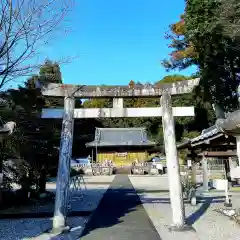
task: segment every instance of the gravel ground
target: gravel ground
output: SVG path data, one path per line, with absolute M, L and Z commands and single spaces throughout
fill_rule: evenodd
M 28 219 L 20 220 L 22 219 L 8 220 L 0 220 L 0 239 L 3 240 L 28 240 L 32 239 L 37 240 L 50 240 L 52 235 L 42 233 L 50 228 L 51 226 L 51 219 L 47 218 L 49 219 Z M 76 236 L 80 236 L 82 230 L 85 223 L 88 219 L 88 217 L 71 217 L 68 221 L 69 225 L 77 229 L 77 230 L 70 233 L 71 237 Z
M 44 234 L 43 232 L 51 228 L 52 220 L 51 218 L 39 219 L 8 219 L 0 220 L 0 240 L 28 240 L 32 239 L 37 240 L 54 240 L 66 239 L 70 240 L 75 239 L 80 236 L 83 229 L 89 217 L 72 217 L 68 219 L 68 225 L 74 228 L 72 232 L 64 236 L 58 236 L 58 238 L 52 236 L 48 234 Z M 87 191 L 84 191 L 84 196 L 83 201 L 75 202 L 72 205 L 73 210 L 78 209 L 89 210 L 93 210 L 97 207 L 105 192 L 108 188 L 112 181 L 115 176 L 87 176 L 85 179 L 86 187 Z M 56 184 L 53 182 L 47 184 L 47 190 L 55 191 Z
M 177 239 L 186 240 L 190 239 L 209 240 L 235 240 L 240 239 L 240 227 L 235 222 L 220 214 L 214 211 L 215 209 L 224 207 L 223 206 L 224 199 L 223 194 L 220 193 L 211 198 L 210 194 L 196 206 L 192 206 L 188 204 L 185 204 L 186 219 L 194 228 L 197 232 L 170 232 L 167 227 L 171 225 L 171 208 L 169 200 L 167 177 L 166 176 L 158 177 L 143 177 L 145 176 L 133 177 L 129 176 L 134 187 L 140 191 L 139 195 L 144 207 L 163 240 Z M 232 196 L 233 205 L 240 208 L 240 196 L 237 195 Z

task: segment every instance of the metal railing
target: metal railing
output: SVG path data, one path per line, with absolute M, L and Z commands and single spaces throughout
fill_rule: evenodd
M 72 207 L 72 203 L 74 200 L 77 201 L 83 201 L 84 196 L 86 189 L 87 191 L 86 185 L 84 179 L 82 175 L 77 176 L 71 177 L 69 185 L 69 190 L 67 200 L 67 210 L 68 214 L 70 212 Z

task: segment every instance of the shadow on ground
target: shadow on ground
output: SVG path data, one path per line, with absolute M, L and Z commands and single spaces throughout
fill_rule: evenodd
M 157 240 L 161 239 L 157 231 L 153 225 L 148 215 L 142 205 L 139 197 L 132 185 L 127 175 L 117 175 L 114 179 L 110 187 L 105 194 L 98 207 L 87 224 L 82 234 L 81 239 L 85 240 L 100 239 L 135 239 L 137 235 L 139 239 L 150 239 Z
M 189 225 L 193 225 L 200 217 L 204 215 L 204 214 L 212 204 L 224 203 L 225 199 L 225 197 L 221 196 L 218 196 L 214 197 L 204 197 L 198 198 L 198 202 L 197 200 L 198 206 L 195 207 L 201 206 L 193 213 L 186 218 L 186 223 Z M 155 203 L 166 204 L 170 204 L 170 198 L 144 198 L 142 199 L 143 203 Z M 184 202 L 185 204 L 189 204 L 189 203 L 186 199 Z
M 202 204 L 196 211 L 189 216 L 187 217 L 186 222 L 187 224 L 192 225 L 202 216 L 204 215 L 204 214 L 211 205 L 211 204 L 218 203 L 223 203 L 224 201 L 224 197 L 206 197 L 201 200 Z
M 169 192 L 166 190 L 150 190 L 138 189 L 138 192 L 141 193 L 141 201 L 131 183 L 124 183 L 121 188 L 115 184 L 107 191 L 98 208 L 93 214 L 90 221 L 86 225 L 86 227 L 81 236 L 83 240 L 88 240 L 97 238 L 104 239 L 101 237 L 111 236 L 116 238 L 113 239 L 122 239 L 115 235 L 121 230 L 124 237 L 125 237 L 124 232 L 128 232 L 129 228 L 144 229 L 145 233 L 145 239 L 160 239 L 155 236 L 154 237 L 149 233 L 146 237 L 146 231 L 151 228 L 154 228 L 151 221 L 148 216 L 148 215 L 143 207 L 142 203 L 155 204 L 155 203 L 166 204 L 170 204 L 170 198 L 149 198 L 145 195 L 150 192 L 154 193 L 158 192 L 165 193 Z M 191 225 L 199 219 L 207 210 L 211 204 L 220 203 L 224 202 L 224 197 L 202 197 L 199 202 L 201 206 L 197 206 L 197 210 L 187 218 L 187 223 Z M 138 240 L 141 239 L 140 234 L 136 232 Z

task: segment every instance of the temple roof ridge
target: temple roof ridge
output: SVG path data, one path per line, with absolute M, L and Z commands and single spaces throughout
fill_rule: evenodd
M 85 145 L 89 147 L 98 146 L 152 146 L 156 145 L 155 142 L 150 141 L 147 136 L 147 132 L 145 127 L 129 128 L 99 128 L 97 127 L 95 131 L 95 140 Z

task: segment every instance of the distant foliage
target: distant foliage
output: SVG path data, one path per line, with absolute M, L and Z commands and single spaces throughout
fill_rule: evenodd
M 195 94 L 197 92 L 192 92 L 194 93 L 175 96 L 172 96 L 173 106 L 195 106 L 196 117 L 181 117 L 175 118 L 176 124 L 176 137 L 178 142 L 182 141 L 186 134 L 187 133 L 193 134 L 194 136 L 202 131 L 202 129 L 206 128 L 213 124 L 215 119 L 211 104 L 203 104 L 201 97 L 197 98 Z M 154 118 L 113 118 L 99 119 L 99 123 L 104 127 L 146 127 L 150 138 L 160 144 L 163 144 L 162 123 L 162 119 L 156 117 Z M 160 99 L 148 98 L 133 98 L 131 99 L 124 99 L 124 107 L 160 107 Z M 108 99 L 91 99 L 83 102 L 83 107 L 92 108 L 108 107 L 112 107 L 112 101 Z M 156 85 L 164 83 L 171 83 L 177 81 L 187 80 L 193 78 L 193 76 L 175 75 L 169 75 L 155 83 Z M 129 86 L 131 82 L 132 86 L 134 84 L 130 81 Z M 137 84 L 140 85 L 139 81 Z

